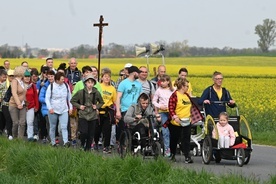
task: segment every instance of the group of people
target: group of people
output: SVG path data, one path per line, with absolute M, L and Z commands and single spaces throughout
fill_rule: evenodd
M 185 157 L 185 163 L 193 163 L 189 153 L 190 149 L 191 123 L 197 122 L 203 118 L 198 109 L 193 109 L 195 105 L 191 100 L 192 92 L 192 85 L 187 79 L 188 71 L 185 67 L 180 69 L 176 80 L 172 81 L 171 77 L 166 74 L 166 68 L 163 64 L 158 67 L 157 74 L 153 79 L 148 79 L 149 70 L 146 66 L 137 67 L 128 62 L 119 73 L 119 78 L 115 83 L 111 78 L 111 72 L 110 68 L 104 68 L 100 71 L 94 66 L 83 66 L 81 72 L 77 67 L 77 59 L 71 58 L 68 63 L 69 67 L 63 62 L 56 71 L 53 66 L 53 58 L 47 58 L 45 63 L 39 71 L 28 66 L 28 62 L 24 61 L 14 69 L 10 69 L 10 64 L 8 60 L 4 61 L 4 66 L 0 68 L 0 133 L 6 130 L 8 139 L 23 138 L 26 132 L 29 141 L 34 141 L 41 139 L 45 142 L 50 141 L 51 145 L 55 147 L 59 144 L 59 134 L 61 133 L 64 147 L 74 146 L 79 138 L 82 150 L 88 151 L 92 149 L 99 149 L 99 141 L 102 136 L 104 153 L 111 153 L 111 147 L 118 143 L 122 131 L 127 127 L 134 130 L 141 130 L 141 134 L 147 135 L 148 122 L 144 120 L 147 115 L 155 115 L 156 119 L 162 126 L 162 133 L 165 151 L 165 156 L 175 161 L 177 144 L 181 141 L 181 149 Z M 206 113 L 214 117 L 224 117 L 220 114 L 226 111 L 225 105 L 211 103 L 215 101 L 228 101 L 230 106 L 235 103 L 226 89 L 222 87 L 223 75 L 219 72 L 214 72 L 213 77 L 214 83 L 205 89 L 198 103 L 199 105 L 206 104 Z M 10 99 L 6 98 L 11 90 Z M 221 123 L 221 127 L 224 127 L 225 123 Z

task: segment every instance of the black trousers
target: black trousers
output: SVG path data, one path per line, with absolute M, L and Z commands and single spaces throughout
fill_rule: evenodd
M 5 125 L 7 130 L 7 134 L 8 136 L 12 135 L 12 128 L 13 124 L 10 114 L 9 110 L 9 106 L 7 106 L 3 105 L 2 108 L 3 118 L 4 116 L 5 121 Z
M 83 147 L 85 151 L 87 151 L 91 150 L 91 144 L 92 144 L 95 132 L 95 126 L 98 120 L 87 121 L 86 119 L 79 118 L 78 129 L 80 133 L 81 146 Z
M 176 153 L 177 145 L 180 140 L 181 146 L 181 150 L 184 154 L 185 157 L 187 157 L 189 156 L 190 148 L 190 143 L 191 129 L 191 125 L 183 127 L 181 126 L 177 126 L 173 125 L 170 123 L 168 127 L 170 132 L 170 147 L 171 153 L 175 155 Z
M 6 125 L 6 123 L 3 112 L 1 110 L 0 113 L 0 132 L 2 133 Z
M 95 132 L 95 142 L 97 145 L 101 134 L 102 132 L 103 134 L 103 145 L 104 147 L 108 147 L 110 146 L 111 130 L 112 125 L 110 119 L 111 118 L 107 115 L 104 115 L 100 114 L 100 121 L 96 123 Z
M 122 131 L 125 130 L 126 125 L 125 124 L 123 120 L 126 113 L 127 112 L 121 112 L 121 115 L 122 117 L 119 121 L 116 127 L 116 141 L 119 141 Z

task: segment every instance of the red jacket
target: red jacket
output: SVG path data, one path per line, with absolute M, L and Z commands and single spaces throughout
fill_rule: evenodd
M 29 109 L 33 108 L 38 110 L 39 108 L 39 103 L 38 98 L 37 89 L 35 85 L 35 84 L 32 83 L 30 88 L 28 90 L 27 88 L 26 97 L 27 105 L 27 109 Z

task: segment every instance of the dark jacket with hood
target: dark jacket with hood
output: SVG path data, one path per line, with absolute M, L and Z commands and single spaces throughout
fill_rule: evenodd
M 141 115 L 145 117 L 146 117 L 150 115 L 154 115 L 154 109 L 151 105 L 150 102 L 146 109 L 142 109 L 141 104 L 140 106 L 139 100 L 142 94 L 146 94 L 145 93 L 141 93 L 139 97 L 138 96 L 137 104 L 131 105 L 127 111 L 124 117 L 124 121 L 125 123 L 130 125 L 130 127 L 133 127 L 137 125 L 137 121 L 135 121 L 135 116 L 137 115 Z

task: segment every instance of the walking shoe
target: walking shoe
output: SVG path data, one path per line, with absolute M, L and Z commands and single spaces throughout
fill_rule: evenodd
M 110 154 L 111 152 L 111 151 L 108 147 L 104 147 L 106 148 L 103 148 L 103 153 Z
M 64 146 L 65 148 L 69 148 L 71 144 L 70 143 L 69 141 L 65 143 Z
M 48 140 L 45 136 L 42 141 L 43 144 L 45 144 L 49 141 Z
M 77 145 L 77 141 L 75 140 L 72 141 L 72 146 L 76 146 Z
M 32 137 L 30 138 L 28 138 L 29 143 L 30 142 L 34 142 L 34 138 Z
M 169 158 L 171 155 L 170 148 L 167 148 L 165 151 L 165 157 Z
M 9 135 L 8 138 L 9 140 L 13 140 L 13 136 Z
M 173 153 L 170 159 L 172 162 L 176 162 L 176 159 L 174 154 Z
M 189 163 L 193 163 L 193 159 L 192 161 L 191 157 L 186 157 L 184 162 L 187 164 Z
M 39 139 L 38 135 L 34 135 L 33 139 L 35 140 L 33 141 L 38 141 Z
M 55 144 L 59 145 L 59 139 L 55 139 Z

